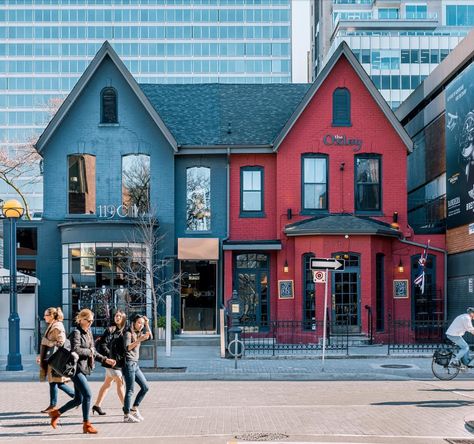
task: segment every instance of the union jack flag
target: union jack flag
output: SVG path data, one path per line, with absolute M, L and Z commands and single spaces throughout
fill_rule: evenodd
M 414 284 L 420 288 L 421 294 L 424 294 L 425 286 L 425 270 L 427 259 L 427 253 L 429 246 L 429 242 L 431 241 L 428 241 L 428 243 L 418 261 L 418 266 L 417 275 L 414 280 Z

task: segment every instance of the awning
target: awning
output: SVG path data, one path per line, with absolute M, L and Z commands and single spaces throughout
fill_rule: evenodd
M 252 241 L 228 241 L 224 242 L 223 246 L 223 250 L 249 250 L 257 251 L 280 250 L 282 249 L 281 240 L 254 240 Z
M 219 260 L 219 238 L 178 238 L 178 260 Z

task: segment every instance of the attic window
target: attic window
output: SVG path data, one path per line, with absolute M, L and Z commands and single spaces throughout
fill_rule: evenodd
M 114 124 L 118 123 L 117 102 L 117 94 L 115 89 L 111 87 L 107 87 L 102 90 L 101 95 L 101 123 L 106 124 Z
M 345 88 L 336 88 L 333 94 L 333 119 L 332 126 L 351 126 L 350 94 L 349 90 Z

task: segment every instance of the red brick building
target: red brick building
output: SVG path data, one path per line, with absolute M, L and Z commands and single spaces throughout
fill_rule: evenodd
M 230 154 L 230 224 L 229 237 L 224 243 L 224 294 L 227 298 L 236 288 L 243 299 L 243 321 L 255 326 L 253 331 L 265 330 L 271 321 L 303 321 L 302 330 L 315 330 L 315 324 L 324 318 L 324 284 L 314 284 L 310 266 L 310 257 L 345 259 L 345 270 L 331 273 L 328 284 L 329 291 L 328 312 L 332 332 L 336 333 L 340 327 L 357 334 L 369 334 L 369 312 L 372 316 L 375 339 L 383 340 L 391 320 L 423 320 L 444 319 L 444 235 L 431 235 L 424 293 L 413 284 L 418 259 L 429 238 L 415 235 L 407 222 L 406 160 L 413 144 L 405 131 L 347 46 L 342 44 L 308 91 L 274 142 L 273 153 Z

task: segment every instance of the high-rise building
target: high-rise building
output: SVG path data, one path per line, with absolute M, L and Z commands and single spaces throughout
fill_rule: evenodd
M 18 150 L 41 133 L 59 103 L 71 90 L 82 73 L 105 40 L 109 41 L 139 83 L 288 83 L 292 81 L 291 62 L 291 0 L 0 0 L 0 152 L 12 157 Z M 15 184 L 27 194 L 31 211 L 42 211 L 42 185 L 38 167 L 25 174 Z M 17 195 L 12 189 L 0 181 L 0 198 L 5 200 Z
M 452 50 L 474 25 L 474 2 L 470 0 L 311 0 L 312 49 L 311 50 L 312 72 L 313 79 L 323 67 L 325 62 L 342 40 L 346 41 L 388 103 L 396 109 L 410 94 Z

